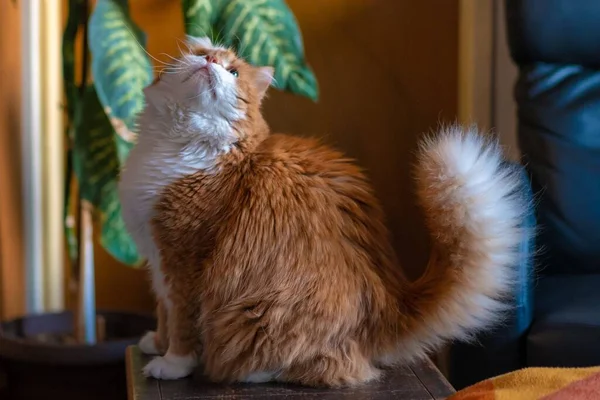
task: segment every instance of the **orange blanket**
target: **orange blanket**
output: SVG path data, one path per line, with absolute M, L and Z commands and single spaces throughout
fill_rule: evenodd
M 460 391 L 447 400 L 565 400 L 600 400 L 600 366 L 591 368 L 527 368 L 486 380 Z

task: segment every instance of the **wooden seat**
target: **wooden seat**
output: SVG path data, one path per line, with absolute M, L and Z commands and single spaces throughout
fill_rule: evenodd
M 401 399 L 420 400 L 444 399 L 455 392 L 450 385 L 435 366 L 428 360 L 411 367 L 402 367 L 387 371 L 384 378 L 380 381 L 357 388 L 347 389 L 320 389 L 278 384 L 239 384 L 227 386 L 211 383 L 200 376 L 174 381 L 161 381 L 145 378 L 141 373 L 142 366 L 151 358 L 142 354 L 135 345 L 127 349 L 127 372 L 128 394 L 129 400 L 179 400 L 224 399 L 273 399 L 284 398 L 325 400 L 330 399 Z

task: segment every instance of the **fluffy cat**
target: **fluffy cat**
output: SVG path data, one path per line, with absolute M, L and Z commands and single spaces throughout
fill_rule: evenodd
M 382 211 L 365 176 L 348 158 L 315 140 L 271 134 L 259 108 L 272 79 L 273 69 L 252 67 L 228 49 L 213 45 L 207 38 L 189 38 L 190 52 L 182 56 L 179 66 L 163 74 L 145 90 L 147 104 L 139 118 L 139 137 L 122 173 L 120 189 L 124 220 L 141 253 L 147 258 L 158 303 L 158 330 L 147 334 L 139 343 L 143 352 L 159 355 L 144 367 L 144 375 L 161 379 L 176 379 L 189 375 L 198 364 L 212 381 L 245 382 L 285 381 L 314 386 L 352 386 L 380 378 L 381 368 L 422 358 L 447 340 L 464 339 L 497 320 L 504 308 L 501 298 L 510 292 L 517 245 L 525 233 L 519 228 L 526 205 L 519 192 L 517 173 L 504 165 L 499 147 L 472 130 L 451 127 L 422 143 L 417 173 L 420 197 L 434 242 L 434 250 L 426 274 L 416 282 L 409 282 L 403 274 L 390 243 Z

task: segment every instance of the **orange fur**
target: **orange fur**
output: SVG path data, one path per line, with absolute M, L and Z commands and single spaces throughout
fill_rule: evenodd
M 519 215 L 508 215 L 509 223 L 499 238 L 510 237 L 499 251 L 506 256 L 497 267 L 504 280 L 493 281 L 494 274 L 484 268 L 491 253 L 475 248 L 479 243 L 470 230 L 469 198 L 452 199 L 452 194 L 462 190 L 460 176 L 441 176 L 436 169 L 433 146 L 425 149 L 419 175 L 422 179 L 422 197 L 429 214 L 434 238 L 439 241 L 430 273 L 415 284 L 409 283 L 398 265 L 380 206 L 366 177 L 348 158 L 315 140 L 270 133 L 259 109 L 263 93 L 255 87 L 256 69 L 236 58 L 239 71 L 239 106 L 247 116 L 234 126 L 238 139 L 232 149 L 218 158 L 215 168 L 186 176 L 165 188 L 156 207 L 153 227 L 172 306 L 168 311 L 160 305 L 159 324 L 169 332 L 157 334 L 157 346 L 181 356 L 194 354 L 210 379 L 226 382 L 256 380 L 255 374 L 266 374 L 268 379 L 318 386 L 343 386 L 360 384 L 380 377 L 379 367 L 418 358 L 447 338 L 461 338 L 469 331 L 483 327 L 494 319 L 499 308 L 479 303 L 479 294 L 492 304 L 509 290 L 508 278 L 513 246 L 517 243 Z M 518 203 L 508 191 L 499 196 L 517 207 Z M 514 179 L 500 170 L 491 172 L 510 179 Z M 219 51 L 218 56 L 233 57 L 231 53 Z M 456 140 L 470 140 L 466 135 L 458 135 Z

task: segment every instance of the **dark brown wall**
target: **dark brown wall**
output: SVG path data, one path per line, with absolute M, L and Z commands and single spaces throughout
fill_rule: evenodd
M 419 275 L 426 261 L 427 239 L 419 212 L 415 205 L 410 170 L 417 139 L 422 133 L 434 128 L 439 121 L 454 121 L 457 111 L 458 1 L 428 0 L 333 1 L 325 11 L 319 9 L 316 1 L 288 0 L 296 13 L 303 31 L 308 59 L 314 68 L 321 87 L 321 98 L 318 105 L 291 95 L 274 92 L 265 107 L 270 124 L 276 131 L 323 136 L 355 158 L 368 172 L 386 211 L 400 260 L 412 276 Z

